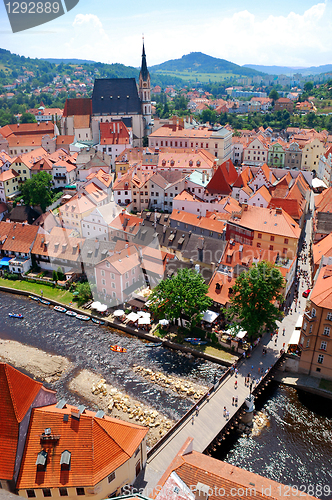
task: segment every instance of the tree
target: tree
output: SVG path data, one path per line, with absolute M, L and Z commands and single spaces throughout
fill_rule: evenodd
M 39 172 L 31 178 L 27 180 L 22 184 L 21 189 L 21 194 L 25 204 L 34 206 L 39 204 L 44 212 L 46 208 L 52 201 L 52 175 L 46 172 Z
M 228 319 L 235 321 L 243 329 L 247 331 L 247 334 L 250 339 L 257 338 L 262 332 L 264 328 L 274 328 L 276 320 L 281 319 L 282 315 L 275 303 L 283 301 L 283 296 L 280 292 L 284 285 L 284 279 L 279 269 L 268 262 L 263 261 L 252 265 L 249 270 L 240 274 L 236 280 L 235 284 L 232 291 L 231 304 L 227 312 Z
M 76 292 L 78 292 L 76 299 L 79 304 L 83 304 L 92 298 L 92 294 L 89 282 L 85 282 L 78 284 L 76 287 Z
M 309 91 L 313 90 L 314 85 L 313 82 L 309 81 L 305 83 L 303 88 L 305 92 L 311 92 Z
M 178 270 L 177 274 L 171 278 L 164 279 L 154 289 L 149 299 L 151 311 L 159 318 L 165 318 L 170 320 L 181 319 L 181 325 L 184 316 L 189 317 L 190 329 L 201 320 L 203 312 L 212 304 L 212 300 L 207 296 L 208 287 L 203 278 L 197 271 L 185 268 Z
M 270 100 L 271 98 L 273 102 L 273 106 L 276 100 L 277 101 L 279 98 L 280 97 L 279 94 L 276 89 L 273 88 L 270 93 L 269 96 Z
M 34 115 L 30 113 L 23 113 L 20 119 L 20 123 L 36 123 L 36 119 Z

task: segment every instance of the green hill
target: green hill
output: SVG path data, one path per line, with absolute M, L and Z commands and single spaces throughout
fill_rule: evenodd
M 202 74 L 203 73 L 216 74 L 216 73 L 233 75 L 248 76 L 253 76 L 260 75 L 263 74 L 251 68 L 240 66 L 223 59 L 216 58 L 199 52 L 193 52 L 183 56 L 179 59 L 170 60 L 158 65 L 153 66 L 149 68 L 150 72 L 172 73 L 177 72 L 180 74 L 189 72 Z

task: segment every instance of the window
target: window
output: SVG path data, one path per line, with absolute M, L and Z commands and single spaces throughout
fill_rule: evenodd
M 273 235 L 270 236 L 270 241 L 274 241 L 274 239 L 275 239 Z
M 115 298 L 116 298 L 116 293 L 114 292 L 112 292 L 112 297 Z
M 135 275 L 135 268 L 133 268 L 132 271 L 132 275 Z
M 35 490 L 33 489 L 28 489 L 27 492 L 27 496 L 28 498 L 32 498 L 36 497 Z
M 60 496 L 68 496 L 68 492 L 67 488 L 59 488 L 59 492 Z
M 274 248 L 273 245 L 270 245 L 269 248 L 269 250 L 273 251 Z
M 105 279 L 102 279 L 102 285 L 106 285 L 106 283 Z
M 318 357 L 317 361 L 319 364 L 323 364 L 324 356 L 325 355 L 319 354 Z
M 307 324 L 305 321 L 303 324 L 303 329 L 305 332 L 307 328 Z
M 129 276 L 127 271 L 125 274 L 125 279 L 128 279 Z
M 257 244 L 257 248 L 261 248 L 261 243 L 258 242 Z
M 287 238 L 284 239 L 284 244 L 288 244 L 289 243 L 289 239 Z
M 101 272 L 101 276 L 105 276 L 105 272 L 103 269 Z
M 320 347 L 321 350 L 326 350 L 327 346 L 327 342 L 326 341 L 322 341 Z
M 85 491 L 83 487 L 77 487 L 76 490 L 76 492 L 78 496 L 81 495 L 85 495 Z
M 310 325 L 309 332 L 310 335 L 312 333 L 313 325 Z
M 310 340 L 311 339 L 308 339 L 306 344 L 306 348 L 309 348 Z
M 311 315 L 312 317 L 316 317 L 316 309 L 314 308 L 312 308 Z
M 323 335 L 328 336 L 330 335 L 330 327 L 325 327 L 323 333 Z
M 262 233 L 258 233 L 258 239 L 262 239 Z
M 332 321 L 332 314 L 330 311 L 327 315 L 327 320 Z
M 112 288 L 116 288 L 116 286 L 114 282 L 112 282 Z
M 112 472 L 108 477 L 108 483 L 111 483 L 115 478 L 115 472 Z
M 285 254 L 287 254 L 287 248 L 283 248 L 283 249 L 282 253 Z
M 114 273 L 111 273 L 111 279 L 113 279 L 114 281 L 115 277 Z

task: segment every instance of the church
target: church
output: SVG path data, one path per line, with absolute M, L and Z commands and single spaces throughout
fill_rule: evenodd
M 142 59 L 138 87 L 135 78 L 113 78 L 95 79 L 93 91 L 91 98 L 66 99 L 63 116 L 61 122 L 61 134 L 66 135 L 74 135 L 76 141 L 89 145 L 99 144 L 99 136 L 100 123 L 112 122 L 121 120 L 127 127 L 132 129 L 134 147 L 143 147 L 143 138 L 148 136 L 151 131 L 151 94 L 150 75 L 147 67 L 144 43 L 143 42 Z

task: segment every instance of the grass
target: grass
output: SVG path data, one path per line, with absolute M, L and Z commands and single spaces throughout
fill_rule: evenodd
M 53 288 L 49 286 L 37 283 L 30 282 L 17 280 L 17 281 L 0 278 L 0 286 L 3 286 L 15 289 L 16 290 L 21 290 L 40 295 L 41 289 L 43 292 L 43 297 L 54 300 L 66 305 L 73 301 L 73 294 L 65 289 Z
M 332 381 L 323 379 L 321 379 L 319 384 L 319 388 L 325 390 L 332 392 Z

